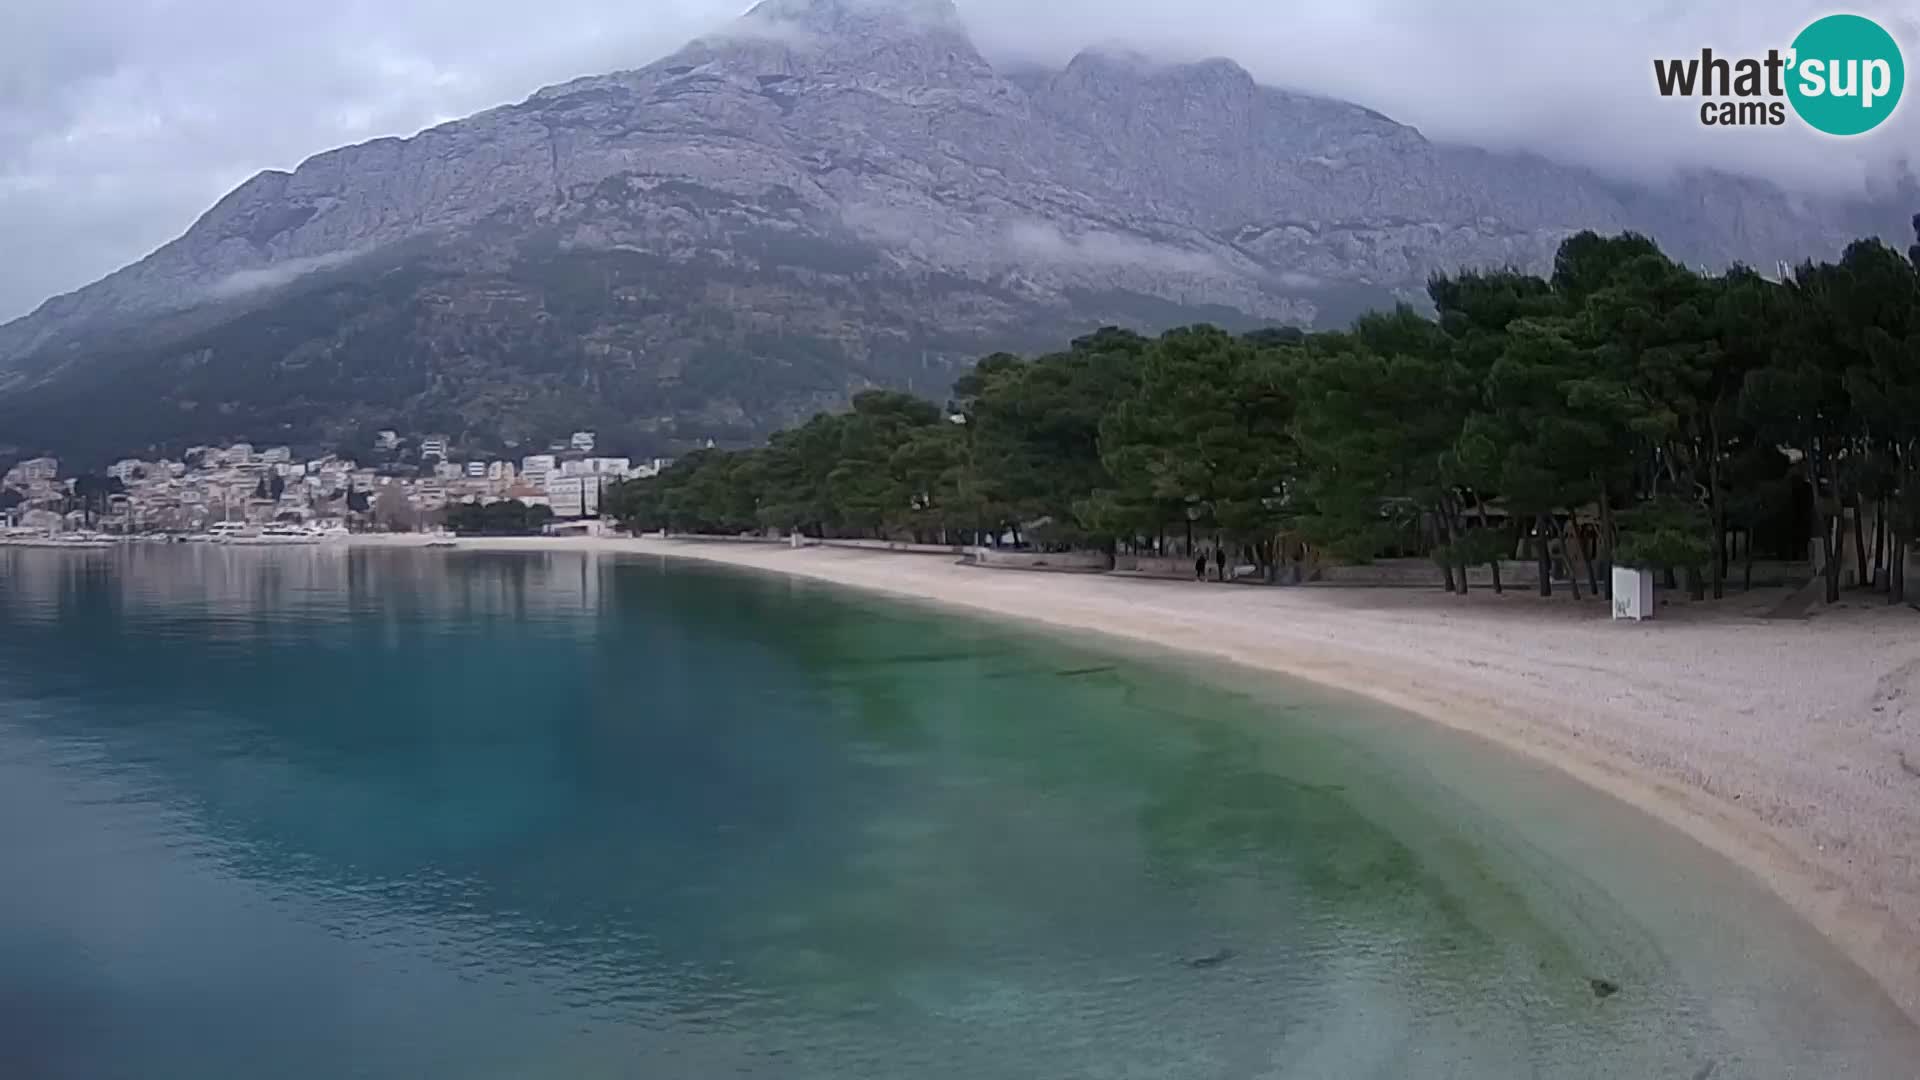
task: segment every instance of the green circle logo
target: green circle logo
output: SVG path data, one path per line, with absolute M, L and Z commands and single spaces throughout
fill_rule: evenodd
M 1844 14 L 1824 17 L 1807 26 L 1794 41 L 1788 95 L 1797 115 L 1816 130 L 1835 136 L 1856 136 L 1875 129 L 1894 112 L 1904 88 L 1904 63 L 1897 41 L 1877 23 L 1861 16 Z

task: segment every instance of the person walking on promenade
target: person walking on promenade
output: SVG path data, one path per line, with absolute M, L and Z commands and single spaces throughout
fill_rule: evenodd
M 1195 563 L 1196 581 L 1204 582 L 1206 579 L 1207 563 L 1208 562 L 1206 553 L 1202 551 L 1195 556 Z
M 1224 583 L 1227 580 L 1226 573 L 1228 558 L 1224 547 L 1219 547 L 1215 549 L 1215 560 L 1219 573 L 1219 580 Z

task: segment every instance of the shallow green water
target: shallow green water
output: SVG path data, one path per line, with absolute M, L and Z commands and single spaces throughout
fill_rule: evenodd
M 0 1077 L 1630 1077 L 1909 1076 L 1920 1047 L 1885 1002 L 1777 904 L 1707 853 L 1619 806 L 1477 743 L 1327 693 L 776 579 L 591 555 L 190 548 L 0 554 Z

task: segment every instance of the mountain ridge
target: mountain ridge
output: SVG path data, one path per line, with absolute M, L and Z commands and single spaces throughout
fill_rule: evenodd
M 756 334 L 840 339 L 842 379 L 820 366 L 786 405 L 716 385 L 713 401 L 676 414 L 727 416 L 726 436 L 741 439 L 862 385 L 926 381 L 978 351 L 1065 337 L 1107 318 L 1140 325 L 1202 313 L 1257 323 L 1334 321 L 1359 303 L 1415 294 L 1430 272 L 1470 265 L 1542 266 L 1562 237 L 1581 228 L 1645 230 L 1691 262 L 1765 265 L 1838 250 L 1847 230 L 1757 182 L 1699 177 L 1663 191 L 1635 190 L 1540 158 L 1447 146 L 1359 105 L 1266 87 L 1229 59 L 1169 65 L 1091 48 L 1055 72 L 1004 78 L 974 49 L 950 0 L 767 0 L 739 20 L 641 68 L 576 79 L 407 138 L 372 139 L 249 178 L 153 255 L 0 328 L 0 419 L 15 423 L 92 366 L 174 363 L 205 348 L 195 336 L 366 268 L 413 259 L 505 340 L 588 355 L 630 354 L 653 373 L 619 391 L 634 412 L 657 412 L 702 348 L 744 348 L 747 331 L 719 328 L 728 303 Z M 405 296 L 411 329 L 372 342 L 326 333 L 240 359 L 217 354 L 201 366 L 287 365 L 299 350 L 394 349 L 393 364 L 476 364 L 505 381 L 539 372 L 497 350 L 478 359 L 418 335 L 440 298 Z M 565 308 L 577 339 L 550 339 L 557 285 L 526 272 L 535 265 L 564 278 L 589 265 L 602 273 L 601 309 Z M 634 324 L 620 307 L 644 293 L 677 295 L 689 307 Z M 370 382 L 366 399 L 340 400 L 342 429 L 385 407 Z M 764 341 L 734 367 L 777 372 L 788 359 Z M 655 277 L 693 274 L 714 285 L 697 297 Z M 155 383 L 162 407 L 193 413 L 202 405 Z M 862 359 L 912 341 L 923 343 L 889 364 Z M 239 426 L 254 406 L 237 398 L 220 404 Z M 464 423 L 487 426 L 471 404 L 447 400 Z M 659 425 L 663 445 L 713 429 L 675 433 L 670 417 Z M 341 362 L 372 375 L 371 359 L 340 355 Z M 859 312 L 854 323 L 828 325 L 830 311 Z

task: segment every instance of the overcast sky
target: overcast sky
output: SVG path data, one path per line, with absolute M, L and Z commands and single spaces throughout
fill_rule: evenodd
M 364 0 L 0 0 L 0 321 L 24 313 L 47 296 L 84 285 L 176 236 L 221 195 L 260 169 L 294 167 L 307 156 L 345 143 L 420 130 L 578 75 L 642 65 L 744 10 L 743 0 Z M 958 0 L 962 14 L 989 59 L 1063 63 L 1086 44 L 1110 44 L 1181 58 L 1231 55 L 1265 82 L 1349 98 L 1422 128 L 1431 137 L 1526 148 L 1638 175 L 1711 165 L 1762 175 L 1801 189 L 1855 189 L 1920 161 L 1920 90 L 1911 91 L 1893 122 L 1871 136 L 1843 143 L 1789 130 L 1710 131 L 1690 108 L 1652 93 L 1651 58 L 1695 54 L 1704 45 L 1744 55 L 1787 44 L 1802 25 L 1832 10 L 1829 0 L 1448 0 Z M 1875 17 L 1901 38 L 1910 66 L 1920 61 L 1920 7 L 1904 0 L 1854 0 L 1850 10 Z

